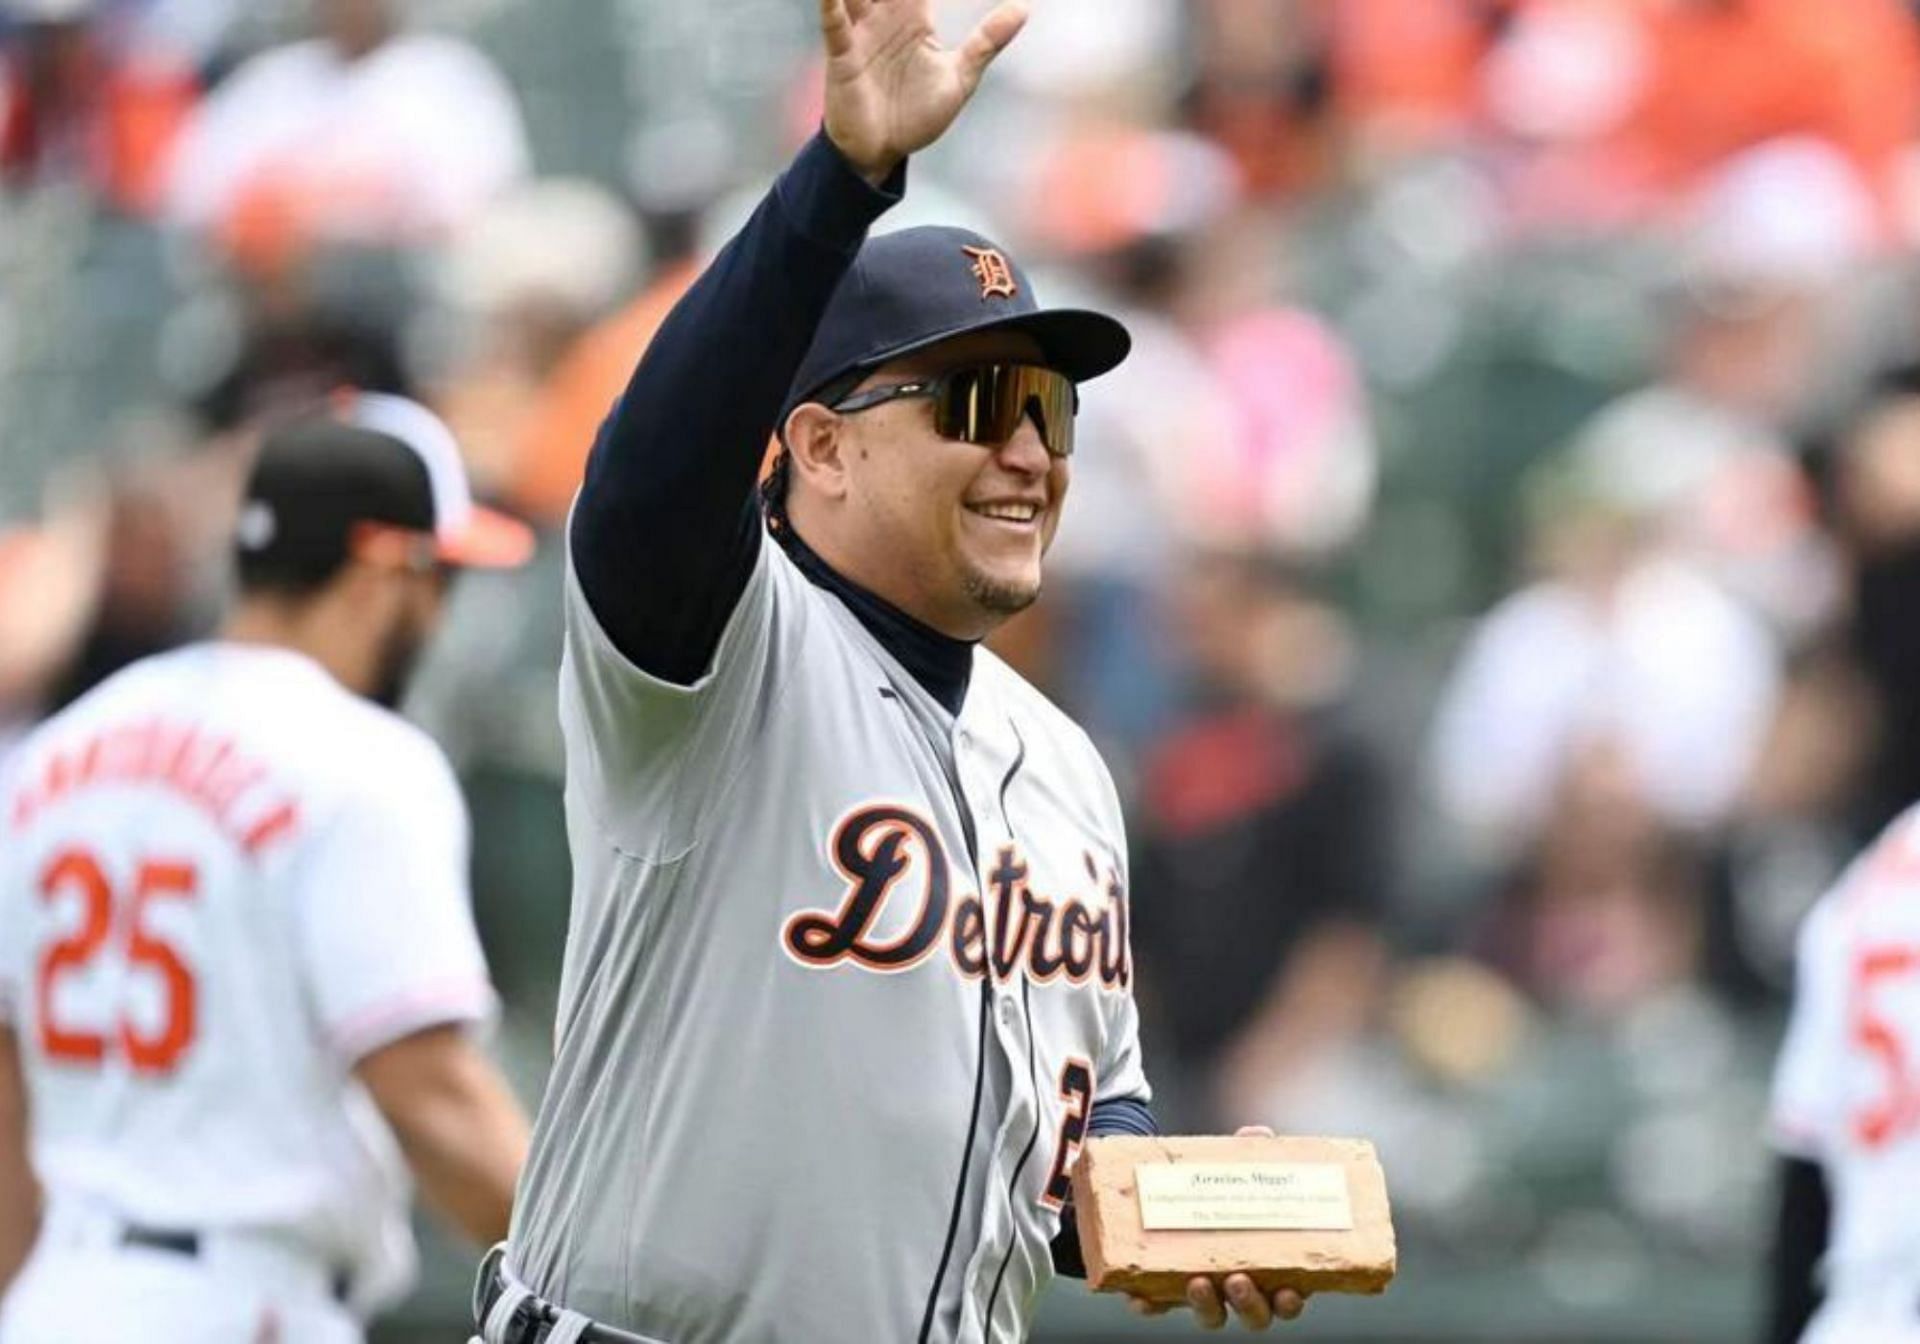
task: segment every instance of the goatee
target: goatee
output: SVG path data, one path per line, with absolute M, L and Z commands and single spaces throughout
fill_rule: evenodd
M 1035 602 L 1040 595 L 1041 585 L 1037 582 L 1030 584 L 1012 584 L 995 581 L 976 571 L 969 571 L 964 577 L 964 585 L 969 597 L 984 610 L 997 614 L 1011 616 L 1024 610 Z

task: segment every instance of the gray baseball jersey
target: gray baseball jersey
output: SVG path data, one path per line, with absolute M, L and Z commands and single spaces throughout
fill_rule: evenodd
M 560 705 L 568 752 L 566 810 L 576 872 L 556 1031 L 556 1059 L 516 1212 L 508 1263 L 535 1291 L 576 1311 L 680 1344 L 779 1340 L 1014 1341 L 1025 1338 L 1050 1262 L 1069 1170 L 1096 1099 L 1147 1096 L 1131 990 L 1125 836 L 1113 783 L 1086 735 L 993 654 L 977 650 L 970 689 L 957 719 L 930 696 L 832 593 L 809 582 L 778 544 L 764 543 L 705 677 L 679 688 L 632 666 L 602 630 L 570 571 Z

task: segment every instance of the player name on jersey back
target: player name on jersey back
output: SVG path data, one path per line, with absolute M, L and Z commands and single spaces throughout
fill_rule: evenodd
M 294 832 L 301 811 L 290 788 L 276 779 L 267 765 L 242 750 L 232 739 L 194 725 L 153 717 L 106 726 L 54 751 L 20 782 L 9 823 L 16 832 L 24 829 L 47 809 L 95 789 L 116 785 L 152 786 L 165 790 L 194 807 L 251 859 Z
M 266 1237 L 351 1283 L 355 1302 L 370 1308 L 403 1295 L 414 1273 L 403 1154 L 353 1072 L 369 1054 L 424 1028 L 484 1021 L 494 1004 L 467 897 L 468 829 L 453 771 L 429 738 L 387 711 L 351 693 L 310 657 L 275 646 L 211 641 L 152 656 L 114 674 L 30 734 L 11 761 L 0 797 L 0 1019 L 16 1032 L 30 1098 L 34 1162 L 50 1206 L 90 1208 L 133 1223 L 200 1234 L 216 1229 Z

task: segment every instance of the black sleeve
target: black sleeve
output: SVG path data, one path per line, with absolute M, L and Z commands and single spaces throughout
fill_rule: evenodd
M 1771 1297 L 1763 1340 L 1768 1344 L 1797 1344 L 1822 1297 L 1815 1274 L 1829 1240 L 1830 1202 L 1823 1171 L 1817 1163 L 1785 1156 L 1780 1161 L 1780 1199 L 1770 1279 Z
M 628 660 L 656 676 L 685 685 L 701 677 L 756 560 L 762 531 L 754 487 L 784 399 L 834 289 L 848 269 L 871 222 L 900 197 L 904 164 L 881 190 L 865 182 L 821 133 L 799 154 L 750 219 L 666 318 L 597 436 L 571 520 L 570 547 L 579 582 L 598 621 Z
M 1049 1245 L 1054 1270 L 1059 1276 L 1085 1280 L 1087 1273 L 1077 1223 L 1077 1215 L 1074 1207 L 1070 1202 L 1062 1209 L 1060 1231 Z

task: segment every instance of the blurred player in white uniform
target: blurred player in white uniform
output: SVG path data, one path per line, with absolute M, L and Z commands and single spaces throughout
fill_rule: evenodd
M 467 1032 L 496 1006 L 472 920 L 467 882 L 468 824 L 450 767 L 436 745 L 390 710 L 439 613 L 453 566 L 519 564 L 531 547 L 524 527 L 472 505 L 452 436 L 428 411 L 400 398 L 351 395 L 267 438 L 238 525 L 239 601 L 218 639 L 146 659 L 120 672 L 43 726 L 12 760 L 0 801 L 0 1340 L 7 1344 L 172 1341 L 304 1344 L 359 1340 L 364 1319 L 405 1293 L 413 1278 L 408 1167 L 430 1203 L 481 1244 L 503 1236 L 528 1129 L 521 1108 Z
M 1771 1313 L 1765 1337 L 1780 1344 L 1920 1344 L 1920 807 L 1897 820 L 1817 905 L 1801 931 L 1793 1015 L 1775 1079 L 1772 1128 L 1783 1166 Z

